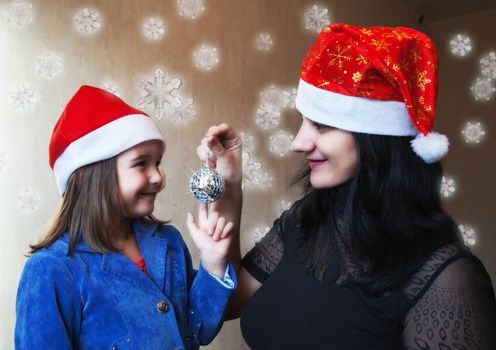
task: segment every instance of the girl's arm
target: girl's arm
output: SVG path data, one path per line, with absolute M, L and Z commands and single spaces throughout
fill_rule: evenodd
M 15 349 L 70 349 L 77 346 L 77 336 L 79 332 L 81 315 L 80 298 L 70 274 L 66 266 L 59 258 L 51 256 L 44 252 L 39 252 L 29 258 L 24 268 L 18 288 L 16 307 Z

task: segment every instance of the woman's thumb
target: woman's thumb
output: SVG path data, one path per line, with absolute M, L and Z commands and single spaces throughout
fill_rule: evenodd
M 208 146 L 212 153 L 214 155 L 217 157 L 222 156 L 224 153 L 225 149 L 216 137 L 214 137 L 208 142 Z

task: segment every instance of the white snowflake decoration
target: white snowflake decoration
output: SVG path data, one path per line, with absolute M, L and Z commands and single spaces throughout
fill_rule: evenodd
M 180 97 L 178 94 L 178 90 L 182 84 L 181 80 L 176 78 L 170 78 L 168 74 L 163 69 L 159 68 L 154 72 L 153 81 L 144 79 L 137 79 L 137 86 L 145 91 L 146 95 L 137 100 L 137 105 L 140 107 L 144 106 L 153 111 L 153 114 L 156 119 L 160 120 L 164 118 L 169 110 L 178 108 L 182 106 L 182 102 Z
M 252 245 L 259 242 L 270 230 L 270 228 L 271 227 L 262 225 L 254 228 L 250 236 L 250 240 Z
M 279 203 L 278 207 L 276 211 L 276 214 L 279 216 L 285 211 L 290 209 L 292 204 L 292 202 L 284 200 L 281 200 Z
M 143 27 L 143 35 L 148 39 L 153 40 L 157 40 L 161 38 L 165 33 L 166 29 L 165 23 L 159 18 L 149 18 L 144 22 Z
M 88 35 L 94 34 L 100 30 L 102 26 L 102 21 L 103 23 L 102 17 L 99 12 L 93 9 L 85 8 L 76 13 L 73 18 L 74 25 L 77 31 L 83 34 Z
M 186 98 L 182 100 L 182 106 L 176 109 L 174 113 L 171 116 L 171 121 L 181 126 L 188 124 L 197 114 L 196 110 L 193 103 L 193 98 Z
M 6 165 L 7 164 L 7 160 L 5 152 L 0 152 L 0 174 Z
M 263 51 L 268 51 L 272 48 L 273 44 L 273 41 L 271 35 L 267 33 L 262 33 L 257 36 L 256 41 L 256 45 L 258 50 Z
M 481 73 L 485 76 L 492 79 L 496 79 L 496 52 L 492 51 L 490 52 L 480 60 L 480 63 Z
M 313 5 L 311 8 L 304 12 L 303 18 L 304 16 L 305 29 L 308 30 L 314 31 L 318 33 L 325 27 L 331 23 L 328 16 L 328 10 L 325 8 L 321 9 L 318 5 Z
M 281 109 L 285 107 L 289 104 L 288 100 L 289 96 L 285 94 L 283 90 L 273 85 L 272 85 L 260 92 L 260 97 L 261 105 L 267 109 L 271 109 L 276 111 L 280 111 Z
M 5 18 L 7 22 L 12 24 L 20 28 L 24 27 L 24 26 L 33 21 L 33 15 L 32 4 L 21 0 L 15 0 L 10 3 L 5 9 Z
M 286 102 L 284 106 L 286 108 L 290 108 L 295 109 L 296 98 L 297 92 L 297 88 L 291 88 L 291 89 L 283 91 L 283 95 L 285 96 L 285 100 Z
M 57 76 L 62 72 L 62 59 L 58 56 L 51 54 L 45 54 L 37 59 L 37 74 L 41 77 L 49 79 L 55 78 Z
M 197 68 L 208 71 L 212 69 L 218 65 L 219 61 L 219 56 L 218 52 L 216 48 L 205 44 L 203 44 L 200 48 L 193 53 L 193 60 Z
M 25 112 L 31 110 L 33 105 L 37 102 L 37 92 L 25 85 L 21 85 L 16 88 L 10 92 L 11 103 L 12 107 L 16 111 Z
M 119 94 L 117 85 L 115 83 L 108 81 L 103 83 L 103 89 L 119 97 L 120 97 L 120 94 Z
M 180 79 L 170 77 L 163 69 L 159 68 L 155 70 L 152 80 L 142 79 L 138 79 L 136 83 L 138 87 L 144 90 L 145 95 L 137 100 L 137 106 L 147 109 L 153 117 L 159 120 L 166 118 L 170 121 L 184 125 L 193 117 L 197 114 L 193 106 L 193 98 L 184 98 L 178 93 L 182 83 Z
M 243 152 L 250 153 L 252 153 L 255 149 L 254 137 L 244 132 L 240 132 L 240 137 L 242 142 L 242 146 Z
M 271 152 L 278 155 L 282 157 L 288 154 L 291 150 L 291 144 L 294 136 L 282 130 L 280 130 L 274 134 L 270 136 L 269 141 L 270 148 L 269 148 Z
M 268 88 L 266 88 L 260 92 L 260 96 L 259 105 L 256 110 L 255 123 L 258 127 L 264 130 L 269 130 L 279 126 L 282 112 L 284 108 L 294 108 L 297 89 L 293 88 L 288 90 L 284 90 L 271 84 Z
M 471 51 L 472 47 L 471 38 L 466 35 L 461 34 L 457 34 L 450 42 L 450 47 L 451 51 L 454 55 L 462 57 L 465 56 Z
M 487 101 L 491 99 L 496 89 L 493 85 L 490 78 L 477 78 L 474 84 L 470 88 L 476 100 L 483 100 Z
M 40 207 L 41 203 L 41 196 L 39 191 L 29 188 L 25 188 L 19 192 L 17 196 L 18 204 L 21 210 L 28 212 L 34 211 Z
M 243 152 L 242 157 L 243 179 L 243 187 L 249 187 L 261 189 L 265 189 L 271 187 L 273 179 L 267 172 L 263 172 L 262 167 L 262 163 L 254 161 L 247 152 Z
M 474 228 L 464 225 L 460 224 L 458 227 L 462 235 L 464 242 L 468 247 L 472 247 L 476 242 L 476 234 Z
M 177 0 L 177 5 L 179 10 L 179 14 L 182 16 L 187 17 L 191 19 L 195 19 L 203 13 L 205 9 L 204 2 L 203 0 Z
M 447 177 L 443 176 L 442 179 L 440 192 L 444 198 L 448 198 L 452 196 L 454 193 L 456 189 L 456 187 L 454 179 L 450 177 Z
M 281 111 L 271 109 L 266 106 L 261 106 L 263 107 L 258 108 L 256 114 L 255 122 L 257 126 L 264 130 L 268 130 L 273 129 L 280 124 Z
M 472 144 L 476 144 L 480 143 L 486 133 L 484 129 L 484 128 L 480 122 L 467 122 L 463 128 L 461 132 L 464 139 L 466 143 Z

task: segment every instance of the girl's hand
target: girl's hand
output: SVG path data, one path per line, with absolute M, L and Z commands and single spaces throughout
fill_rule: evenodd
M 226 268 L 230 247 L 232 240 L 231 231 L 233 227 L 233 223 L 220 216 L 218 212 L 214 211 L 208 212 L 207 204 L 201 202 L 198 214 L 198 223 L 195 222 L 195 218 L 193 214 L 188 211 L 187 220 L 187 227 L 195 244 L 200 251 L 202 263 L 206 270 L 223 279 Z
M 221 124 L 210 127 L 201 142 L 197 149 L 197 153 L 202 160 L 206 161 L 208 150 L 210 150 L 209 159 L 209 166 L 218 170 L 223 176 L 227 185 L 240 185 L 242 180 L 242 161 L 241 152 L 242 144 L 241 139 L 237 132 L 225 122 Z

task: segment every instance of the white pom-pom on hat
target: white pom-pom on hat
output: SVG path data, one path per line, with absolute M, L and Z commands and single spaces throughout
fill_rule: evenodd
M 419 134 L 411 141 L 411 145 L 415 153 L 421 157 L 425 162 L 430 164 L 438 161 L 446 155 L 448 151 L 449 147 L 449 143 L 448 138 L 444 135 L 436 132 L 432 132 L 427 135 Z

